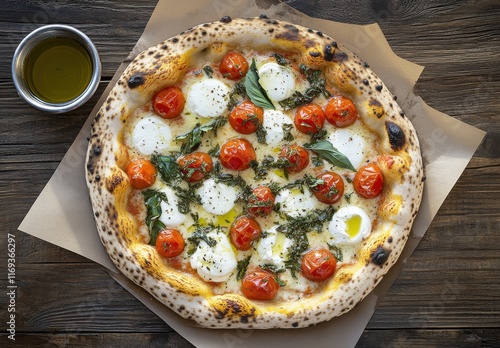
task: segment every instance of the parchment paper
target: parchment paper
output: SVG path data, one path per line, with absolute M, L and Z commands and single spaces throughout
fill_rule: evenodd
M 351 347 L 355 345 L 375 310 L 377 304 L 388 291 L 400 271 L 403 264 L 419 243 L 444 200 L 467 165 L 484 136 L 484 132 L 454 119 L 427 106 L 423 100 L 413 94 L 412 90 L 424 67 L 404 60 L 394 54 L 377 24 L 362 26 L 338 23 L 309 17 L 282 3 L 259 0 L 248 1 L 238 0 L 215 1 L 183 0 L 182 6 L 171 0 L 160 0 L 143 34 L 129 56 L 121 66 L 93 110 L 86 123 L 50 180 L 19 227 L 20 230 L 86 257 L 106 267 L 111 276 L 180 334 L 195 345 L 202 347 L 305 347 L 313 342 L 315 347 Z M 117 271 L 101 244 L 94 221 L 85 181 L 85 170 L 84 165 L 90 124 L 109 91 L 130 60 L 141 51 L 197 24 L 217 20 L 226 15 L 234 17 L 251 17 L 261 14 L 289 21 L 319 30 L 341 42 L 367 62 L 398 98 L 398 102 L 417 129 L 422 147 L 426 174 L 426 179 L 422 204 L 405 249 L 398 262 L 384 278 L 377 288 L 349 313 L 325 323 L 305 329 L 283 330 L 210 330 L 197 327 L 190 321 L 184 320 L 152 298 L 147 292 L 138 287 Z

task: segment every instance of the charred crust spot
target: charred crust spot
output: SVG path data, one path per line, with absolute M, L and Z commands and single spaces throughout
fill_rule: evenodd
M 176 43 L 180 40 L 179 39 L 175 37 L 175 38 L 172 39 L 172 42 Z
M 332 46 L 335 48 L 338 48 L 338 46 L 337 42 L 333 41 L 335 42 L 332 42 Z
M 367 62 L 363 62 L 364 69 L 365 68 L 369 68 L 370 66 Z
M 323 37 L 323 33 L 321 31 L 317 31 L 317 33 L 316 33 L 319 37 Z
M 108 191 L 111 193 L 122 183 L 123 179 L 123 177 L 115 175 L 113 175 L 111 179 L 109 181 L 107 187 Z
M 324 58 L 326 61 L 341 62 L 345 61 L 348 57 L 346 53 L 342 51 L 337 50 L 335 46 L 331 45 L 326 45 L 324 51 Z
M 100 155 L 102 151 L 101 146 L 96 144 L 93 144 L 92 147 L 92 151 L 95 156 L 100 156 Z
M 317 58 L 315 57 L 319 57 L 321 56 L 321 52 L 313 51 L 308 53 L 310 54 L 309 55 L 312 57 Z
M 386 128 L 391 146 L 391 147 L 394 151 L 398 151 L 402 149 L 406 142 L 406 137 L 404 132 L 401 128 L 401 127 L 394 123 L 387 120 L 386 124 Z
M 267 19 L 268 18 L 267 15 L 264 14 L 260 14 L 259 17 L 261 19 Z
M 381 246 L 378 246 L 376 250 L 370 255 L 371 260 L 374 264 L 379 266 L 381 267 L 384 265 L 388 258 L 390 253 L 390 250 L 385 249 Z
M 406 114 L 402 111 L 399 112 L 399 113 L 401 117 L 404 117 L 405 115 Z
M 220 21 L 220 22 L 225 23 L 230 23 L 232 20 L 233 19 L 229 16 L 225 16 L 221 18 Z
M 240 313 L 242 311 L 241 308 L 241 307 L 238 302 L 231 300 L 227 300 L 227 304 L 229 308 L 230 307 L 233 313 Z
M 369 85 L 369 81 L 367 79 L 363 79 L 362 81 L 364 85 L 365 84 L 367 87 Z
M 227 308 L 226 310 L 222 311 L 220 310 L 216 310 L 215 318 L 218 319 L 223 319 L 226 315 L 228 312 Z
M 293 324 L 292 322 L 292 327 L 296 328 L 297 326 L 298 328 L 299 323 L 298 322 L 294 322 Z
M 377 99 L 371 98 L 369 102 L 369 105 L 372 109 L 377 118 L 381 118 L 384 114 L 383 108 L 382 105 Z
M 129 78 L 128 83 L 128 87 L 132 89 L 136 88 L 142 85 L 145 81 L 144 76 L 142 72 L 137 72 L 139 73 L 135 73 Z
M 383 85 L 376 85 L 375 89 L 380 92 L 381 90 L 382 92 L 383 86 Z
M 388 238 L 388 243 L 392 243 L 393 239 L 392 236 Z
M 163 45 L 162 44 L 161 49 L 166 50 L 168 49 L 168 46 L 167 45 Z
M 288 24 L 284 26 L 286 29 L 295 33 L 298 33 L 299 32 L 298 28 L 293 25 L 289 24 Z

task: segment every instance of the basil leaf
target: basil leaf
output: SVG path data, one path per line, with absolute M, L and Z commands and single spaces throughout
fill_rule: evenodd
M 161 201 L 169 202 L 167 196 L 162 192 L 151 189 L 148 189 L 142 192 L 144 199 L 147 213 L 145 221 L 148 227 L 151 238 L 149 244 L 155 246 L 157 237 L 159 232 L 165 228 L 165 225 L 159 219 L 162 213 L 161 208 Z
M 194 128 L 189 131 L 179 135 L 174 140 L 186 140 L 181 146 L 181 153 L 186 154 L 190 153 L 197 149 L 201 143 L 203 135 L 209 131 L 213 131 L 216 135 L 218 128 L 224 126 L 228 119 L 224 117 L 219 117 L 214 119 L 203 125 L 196 124 Z
M 244 83 L 246 90 L 247 94 L 252 102 L 256 105 L 262 108 L 269 109 L 275 109 L 273 104 L 262 87 L 259 82 L 259 78 L 254 59 L 252 59 L 252 62 L 247 73 Z
M 303 144 L 306 149 L 314 151 L 319 156 L 324 159 L 336 166 L 343 168 L 349 169 L 353 171 L 357 171 L 356 170 L 351 163 L 348 158 L 334 147 L 330 142 L 325 140 L 322 140 L 315 143 L 307 144 Z
M 155 154 L 151 156 L 151 161 L 156 168 L 162 179 L 166 183 L 170 184 L 182 180 L 182 175 L 180 169 L 180 167 L 173 156 L 157 155 Z

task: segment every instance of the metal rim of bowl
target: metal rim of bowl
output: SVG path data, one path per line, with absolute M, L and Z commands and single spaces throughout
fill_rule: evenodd
M 20 97 L 33 107 L 51 113 L 64 113 L 75 109 L 82 105 L 90 99 L 97 89 L 101 76 L 101 64 L 98 52 L 95 46 L 88 36 L 72 26 L 55 24 L 41 27 L 28 34 L 21 42 L 18 46 L 14 54 L 11 68 L 12 78 L 16 89 Z M 62 103 L 52 103 L 44 101 L 40 99 L 32 93 L 26 85 L 23 78 L 23 65 L 25 57 L 30 51 L 34 47 L 43 40 L 52 37 L 70 37 L 76 40 L 86 48 L 91 57 L 93 70 L 90 82 L 82 94 L 72 100 Z

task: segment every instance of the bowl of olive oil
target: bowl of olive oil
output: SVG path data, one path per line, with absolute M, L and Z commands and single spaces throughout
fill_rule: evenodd
M 91 40 L 83 33 L 75 28 L 65 25 L 48 25 L 39 28 L 32 32 L 22 40 L 15 52 L 12 63 L 12 75 L 14 84 L 21 98 L 35 108 L 52 113 L 64 113 L 75 109 L 87 102 L 97 89 L 101 75 L 101 65 L 98 52 Z

